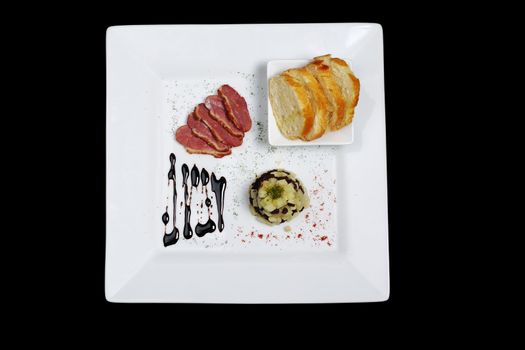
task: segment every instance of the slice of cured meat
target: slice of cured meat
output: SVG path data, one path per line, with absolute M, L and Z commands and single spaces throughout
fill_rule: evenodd
M 236 127 L 227 115 L 226 109 L 225 109 L 222 98 L 216 95 L 208 96 L 205 101 L 205 107 L 209 110 L 211 117 L 221 124 L 229 133 L 235 136 L 239 137 L 243 137 L 244 133 Z
M 221 158 L 232 153 L 230 149 L 224 152 L 218 151 L 209 145 L 204 141 L 193 134 L 190 127 L 185 125 L 178 128 L 176 132 L 175 137 L 178 142 L 184 146 L 189 153 L 206 154 L 212 155 L 217 158 Z
M 210 130 L 214 137 L 224 144 L 231 147 L 235 147 L 241 145 L 243 141 L 242 138 L 231 135 L 221 124 L 211 117 L 209 112 L 205 105 L 201 103 L 196 107 L 195 111 L 195 115 L 198 120 L 203 122 Z
M 222 85 L 218 91 L 219 95 L 223 100 L 224 105 L 229 117 L 238 129 L 246 132 L 251 129 L 252 122 L 249 113 L 246 101 L 235 89 L 228 85 Z
M 216 139 L 206 125 L 195 117 L 194 113 L 191 113 L 188 117 L 187 121 L 187 125 L 191 128 L 191 132 L 204 141 L 209 145 L 218 151 L 225 152 L 230 148 Z

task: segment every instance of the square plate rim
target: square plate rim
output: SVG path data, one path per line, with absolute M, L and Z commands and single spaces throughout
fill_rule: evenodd
M 253 24 L 224 24 L 202 25 L 195 24 L 177 25 L 121 25 L 111 26 L 107 28 L 106 43 L 106 48 L 108 48 L 110 35 L 117 30 L 144 28 L 156 28 L 161 29 L 164 27 L 168 28 L 179 27 L 220 27 L 243 26 L 251 26 L 255 27 L 260 26 L 310 26 L 339 25 L 343 24 L 352 26 L 359 25 L 371 25 L 379 27 L 381 34 L 381 45 L 383 45 L 382 32 L 382 26 L 378 23 L 361 22 L 351 23 L 339 22 L 337 23 L 275 23 Z M 109 137 L 113 128 L 109 115 L 108 109 L 110 102 L 108 97 L 109 93 L 107 89 L 106 94 L 106 157 L 106 208 L 108 208 L 108 175 L 110 171 L 108 156 L 110 145 Z M 388 300 L 390 293 L 389 282 L 390 278 L 390 274 L 388 266 L 389 254 L 387 248 L 386 256 L 386 261 L 387 265 L 386 269 L 387 287 L 381 297 L 369 301 L 383 301 Z M 106 300 L 113 302 L 145 302 L 142 300 L 120 300 L 111 296 L 106 293 Z M 106 238 L 109 233 L 107 229 L 108 227 L 108 209 L 106 209 Z M 106 77 L 109 70 L 109 62 L 107 52 L 106 54 L 106 66 L 107 70 Z M 108 266 L 108 251 L 106 246 L 106 273 Z M 386 236 L 387 246 L 388 248 L 388 227 L 386 228 Z M 151 302 L 180 302 L 178 301 L 148 301 Z M 351 299 L 344 301 L 333 301 L 336 302 L 353 302 Z M 384 97 L 384 84 L 383 86 L 383 99 Z M 387 193 L 385 193 L 385 199 L 387 199 Z M 384 59 L 382 54 L 381 61 Z M 386 219 L 388 225 L 388 216 Z M 385 169 L 385 177 L 386 175 L 386 167 Z M 106 286 L 108 281 L 106 279 Z M 317 303 L 315 301 L 310 303 Z

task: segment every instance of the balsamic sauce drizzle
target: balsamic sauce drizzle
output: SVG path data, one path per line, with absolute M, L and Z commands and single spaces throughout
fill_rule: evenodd
M 223 212 L 224 210 L 224 196 L 226 188 L 226 182 L 227 184 L 226 178 L 222 177 L 218 180 L 212 171 L 211 181 L 211 185 L 213 193 L 214 192 L 217 205 L 218 213 L 218 227 L 220 232 L 222 232 L 224 228 Z
M 162 216 L 162 220 L 165 226 L 164 229 L 163 243 L 165 247 L 175 244 L 179 239 L 179 232 L 176 226 L 176 205 L 177 199 L 176 180 L 175 167 L 176 161 L 176 157 L 172 152 L 169 157 L 170 161 L 170 169 L 168 173 L 168 187 L 171 180 L 173 184 L 173 228 L 171 233 L 167 234 L 167 225 L 169 222 L 168 206 L 166 206 L 166 211 Z
M 183 180 L 184 194 L 184 202 L 185 206 L 184 215 L 185 220 L 184 222 L 183 235 L 185 239 L 190 239 L 193 235 L 193 231 L 190 224 L 191 212 L 191 206 L 190 208 L 191 200 L 191 191 L 192 190 L 188 191 L 188 185 L 187 181 L 189 176 L 189 169 L 187 164 L 183 164 L 182 169 Z
M 211 218 L 211 211 L 210 204 L 211 206 L 211 201 L 208 196 L 207 185 L 209 181 L 209 174 L 204 167 L 201 171 L 201 180 L 202 188 L 204 188 L 206 195 L 206 201 L 205 201 L 208 211 L 208 221 L 202 225 L 199 221 L 195 228 L 195 232 L 198 237 L 202 237 L 208 233 L 214 232 L 216 230 L 216 226 L 215 222 Z M 202 202 L 201 205 L 202 208 Z
M 212 171 L 211 181 L 208 171 L 203 168 L 200 172 L 196 165 L 192 166 L 191 173 L 187 164 L 183 164 L 181 168 L 182 176 L 182 186 L 184 190 L 184 201 L 180 201 L 181 208 L 184 202 L 184 219 L 183 235 L 185 239 L 189 239 L 193 236 L 193 232 L 190 221 L 191 217 L 191 205 L 193 189 L 194 186 L 198 192 L 199 180 L 201 185 L 201 192 L 206 194 L 205 204 L 208 212 L 208 219 L 206 223 L 202 224 L 198 221 L 195 227 L 195 233 L 197 237 L 202 237 L 209 233 L 213 232 L 218 228 L 221 233 L 224 228 L 224 220 L 223 216 L 224 206 L 224 197 L 227 181 L 223 176 L 218 180 Z M 179 237 L 179 231 L 176 226 L 177 193 L 176 186 L 176 169 L 175 171 L 176 157 L 172 152 L 169 157 L 170 161 L 170 169 L 168 173 L 168 187 L 171 180 L 173 184 L 173 196 L 172 200 L 173 208 L 172 214 L 173 220 L 173 228 L 171 233 L 167 233 L 167 226 L 170 220 L 170 216 L 168 212 L 168 204 L 162 216 L 162 221 L 164 225 L 164 233 L 163 242 L 165 247 L 178 243 Z M 212 191 L 214 192 L 218 211 L 218 225 L 212 219 L 212 203 L 209 197 L 207 184 L 211 182 Z M 191 175 L 191 186 L 188 190 L 188 179 Z M 200 206 L 202 208 L 202 200 Z
M 191 180 L 192 186 L 196 187 L 198 186 L 200 177 L 199 176 L 199 171 L 195 164 L 194 165 L 191 171 Z

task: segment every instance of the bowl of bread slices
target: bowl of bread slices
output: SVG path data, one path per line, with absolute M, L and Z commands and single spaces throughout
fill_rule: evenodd
M 360 82 L 345 60 L 338 58 L 332 58 L 330 54 L 316 57 L 312 60 L 280 60 L 270 61 L 267 67 L 268 79 L 268 117 L 269 143 L 274 146 L 333 145 L 351 144 L 353 140 L 353 122 L 359 98 L 360 88 Z

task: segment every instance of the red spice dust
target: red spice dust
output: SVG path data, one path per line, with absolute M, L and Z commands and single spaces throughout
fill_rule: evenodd
M 303 235 L 302 234 L 298 234 L 297 236 L 298 238 L 302 238 Z
M 287 234 L 286 239 L 290 239 L 290 235 L 288 235 Z
M 315 228 L 317 225 L 316 223 L 315 223 L 311 226 Z
M 265 236 L 262 234 L 258 234 L 258 238 L 261 239 Z
M 327 239 L 329 237 L 325 236 L 322 236 L 320 239 L 323 241 Z

